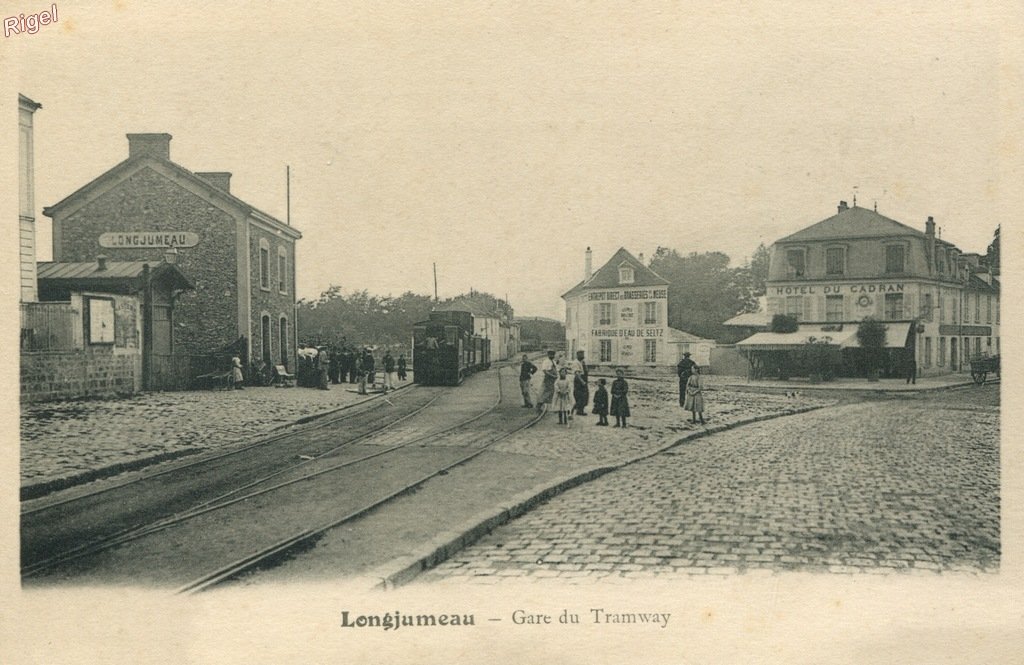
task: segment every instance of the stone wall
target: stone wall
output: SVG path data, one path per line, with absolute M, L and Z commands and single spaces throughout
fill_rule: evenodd
M 60 353 L 22 353 L 20 373 L 21 379 L 21 402 L 33 402 L 90 397 L 134 394 L 141 388 L 141 354 L 137 349 L 127 352 L 116 352 L 111 348 L 72 351 Z
M 270 342 L 272 365 L 280 364 L 281 358 L 280 320 L 283 316 L 287 321 L 287 335 L 283 343 L 288 360 L 286 364 L 291 372 L 295 372 L 294 314 L 295 292 L 294 287 L 295 245 L 292 240 L 251 223 L 250 230 L 250 260 L 252 358 L 257 359 L 262 357 L 262 334 L 261 319 L 264 314 L 269 315 L 271 326 Z M 269 276 L 267 289 L 263 287 L 261 281 L 260 251 L 261 239 L 269 250 Z M 286 259 L 284 289 L 280 289 L 279 248 L 284 250 Z

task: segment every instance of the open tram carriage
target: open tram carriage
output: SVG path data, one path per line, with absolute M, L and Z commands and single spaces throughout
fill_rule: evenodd
M 471 313 L 462 311 L 433 311 L 428 320 L 413 325 L 413 371 L 415 383 L 425 385 L 458 385 L 468 374 L 490 367 L 490 340 L 481 336 L 473 334 L 473 317 Z

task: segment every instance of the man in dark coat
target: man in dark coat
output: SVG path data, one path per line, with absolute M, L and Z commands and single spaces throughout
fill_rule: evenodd
M 537 371 L 537 367 L 528 360 L 528 355 L 523 353 L 520 369 L 520 385 L 524 403 L 524 408 L 533 406 L 531 394 L 532 375 Z
M 677 365 L 677 372 L 679 379 L 679 402 L 680 406 L 684 405 L 686 393 L 686 385 L 697 364 L 690 358 L 691 352 L 684 352 L 683 358 Z
M 574 403 L 574 410 L 577 415 L 586 416 L 586 407 L 589 401 L 589 387 L 588 383 L 589 369 L 584 359 L 586 353 L 582 350 L 576 351 L 576 359 L 572 364 L 574 376 L 573 389 Z

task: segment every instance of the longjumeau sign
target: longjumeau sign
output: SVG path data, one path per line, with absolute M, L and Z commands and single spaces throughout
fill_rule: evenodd
M 140 232 L 109 232 L 99 235 L 99 245 L 104 248 L 160 248 L 195 247 L 199 242 L 199 235 L 193 232 L 157 232 L 144 231 Z

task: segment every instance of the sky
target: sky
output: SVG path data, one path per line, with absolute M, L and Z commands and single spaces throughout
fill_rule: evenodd
M 302 231 L 297 260 L 297 295 L 313 299 L 332 284 L 382 294 L 431 293 L 435 262 L 441 298 L 474 289 L 508 297 L 517 314 L 562 317 L 561 295 L 583 277 L 584 249 L 593 247 L 595 269 L 621 247 L 650 256 L 659 245 L 685 252 L 724 251 L 739 265 L 758 247 L 834 214 L 841 198 L 921 229 L 933 215 L 945 238 L 967 251 L 984 252 L 997 225 L 1015 216 L 1007 194 L 1020 183 L 1007 177 L 1007 160 L 1017 158 L 1019 113 L 1007 88 L 1019 79 L 1010 31 L 1020 25 L 1018 13 L 981 3 L 848 3 L 641 3 L 318 3 L 312 8 L 270 2 L 121 2 L 58 2 L 58 22 L 35 33 L 0 38 L 0 65 L 16 70 L 18 90 L 44 105 L 36 115 L 35 151 L 39 260 L 50 259 L 49 220 L 40 212 L 127 157 L 127 132 L 170 132 L 172 160 L 193 171 L 230 171 L 232 193 L 282 220 L 286 215 L 286 164 L 291 168 L 291 223 Z M 51 2 L 4 1 L 4 15 L 45 10 Z

